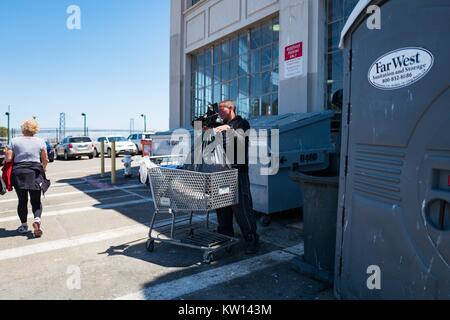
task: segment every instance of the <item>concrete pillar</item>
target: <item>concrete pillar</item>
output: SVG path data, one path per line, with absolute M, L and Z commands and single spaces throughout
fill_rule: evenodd
M 170 124 L 170 129 L 173 129 L 181 127 L 183 122 L 183 94 L 182 96 L 183 88 L 183 75 L 182 68 L 184 59 L 183 58 L 183 46 L 184 40 L 183 29 L 183 19 L 184 1 L 176 0 L 171 0 L 171 18 L 170 41 Z

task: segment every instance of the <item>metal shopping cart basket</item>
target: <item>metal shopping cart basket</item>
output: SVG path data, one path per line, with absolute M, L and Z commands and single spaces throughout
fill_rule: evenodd
M 165 242 L 180 246 L 203 250 L 204 252 L 203 258 L 205 263 L 210 263 L 215 259 L 214 254 L 220 250 L 228 250 L 239 241 L 237 238 L 221 235 L 211 230 L 209 224 L 209 218 L 211 211 L 221 208 L 232 206 L 238 203 L 238 170 L 230 170 L 208 173 L 159 167 L 148 170 L 149 178 L 155 209 L 151 222 L 148 241 L 146 246 L 148 251 L 153 252 L 155 242 Z M 168 214 L 172 215 L 172 222 L 164 227 L 154 229 L 156 217 L 160 214 Z M 206 214 L 206 221 L 195 221 L 194 214 Z

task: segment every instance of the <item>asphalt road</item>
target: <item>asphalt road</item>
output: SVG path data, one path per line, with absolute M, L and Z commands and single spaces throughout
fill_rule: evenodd
M 202 252 L 166 244 L 156 244 L 154 253 L 147 252 L 145 244 L 147 239 L 149 222 L 154 209 L 149 188 L 139 183 L 136 177 L 137 168 L 134 167 L 134 178 L 124 179 L 119 171 L 117 185 L 110 185 L 110 160 L 106 158 L 108 174 L 100 178 L 100 159 L 84 160 L 56 161 L 48 166 L 48 176 L 53 183 L 43 202 L 44 209 L 42 219 L 44 234 L 41 239 L 34 239 L 32 235 L 20 235 L 15 231 L 20 224 L 16 213 L 17 199 L 14 191 L 0 198 L 0 299 L 194 299 L 207 300 L 252 299 L 333 299 L 333 292 L 328 286 L 295 271 L 291 264 L 303 253 L 302 229 L 297 216 L 288 215 L 276 217 L 269 227 L 259 227 L 262 243 L 260 253 L 254 257 L 243 254 L 243 246 L 239 244 L 230 252 L 219 253 L 212 264 L 204 264 Z M 163 214 L 158 217 L 157 225 L 166 225 L 170 216 Z M 117 161 L 117 168 L 122 169 L 121 157 Z M 30 209 L 30 225 L 32 220 Z

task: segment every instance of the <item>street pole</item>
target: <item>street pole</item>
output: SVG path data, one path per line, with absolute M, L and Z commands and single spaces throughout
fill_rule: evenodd
M 8 112 L 5 113 L 5 114 L 7 117 L 7 143 L 10 144 L 11 135 L 10 134 L 10 105 L 8 105 Z
M 104 155 L 105 143 L 103 139 L 101 142 L 100 148 L 101 148 L 100 154 L 101 160 L 101 177 L 103 178 L 105 174 L 105 153 Z
M 146 115 L 143 114 L 140 116 L 144 118 L 144 132 L 147 132 L 147 119 Z
M 84 113 L 80 114 L 84 117 L 84 136 L 87 136 L 86 127 L 86 119 L 87 115 Z
M 111 184 L 114 185 L 116 184 L 116 141 L 112 141 L 111 160 Z

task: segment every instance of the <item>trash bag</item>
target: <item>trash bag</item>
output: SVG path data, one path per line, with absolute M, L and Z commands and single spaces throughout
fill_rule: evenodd
M 204 142 L 202 144 L 202 164 L 195 164 L 194 149 L 195 144 L 192 146 L 191 151 L 188 157 L 191 161 L 186 161 L 186 164 L 181 168 L 184 170 L 208 173 L 227 171 L 232 169 L 232 165 L 226 155 L 226 153 L 222 143 L 220 142 L 223 140 L 216 138 L 222 138 L 220 133 L 212 137 L 210 141 Z
M 154 163 L 152 162 L 148 156 L 144 157 L 143 157 L 140 163 L 139 174 L 140 182 L 143 184 L 147 184 L 148 180 L 148 174 L 149 170 L 154 168 L 158 168 L 158 166 Z

